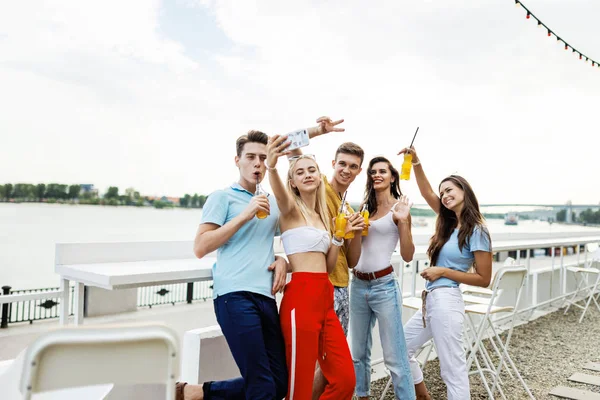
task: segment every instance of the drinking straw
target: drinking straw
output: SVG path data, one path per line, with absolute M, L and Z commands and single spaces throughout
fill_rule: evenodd
M 414 135 L 410 145 L 409 148 L 411 148 L 413 144 L 419 129 L 419 128 L 418 126 Z
M 341 207 L 340 205 L 340 210 L 339 212 L 341 213 L 343 209 L 345 203 L 345 199 L 347 194 L 347 191 L 345 191 L 343 196 L 342 198 Z

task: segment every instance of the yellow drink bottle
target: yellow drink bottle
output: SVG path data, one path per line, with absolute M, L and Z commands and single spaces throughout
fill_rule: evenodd
M 346 238 L 345 237 L 346 231 L 345 233 L 347 223 L 346 214 L 344 210 L 345 206 L 345 202 L 342 202 L 342 204 L 338 213 L 338 214 L 335 219 L 335 236 L 342 238 Z
M 369 223 L 369 218 L 370 214 L 367 208 L 367 204 L 365 203 L 362 208 L 361 213 L 361 214 L 364 219 L 365 224 L 365 228 L 363 230 L 361 235 L 363 236 L 367 236 L 368 235 Z
M 412 166 L 412 154 L 408 153 L 407 153 L 405 154 L 404 155 L 404 160 L 402 164 L 401 169 L 400 179 L 403 180 L 409 180 L 410 178 L 410 174 Z
M 258 210 L 256 214 L 256 217 L 259 219 L 264 219 L 268 216 L 267 212 L 266 212 L 262 210 Z M 266 194 L 259 184 L 258 181 L 258 177 L 257 179 L 256 190 L 255 194 L 256 196 L 264 194 Z
M 347 233 L 346 234 L 344 237 L 346 239 L 353 239 L 355 235 L 355 232 L 353 231 L 351 231 Z M 347 207 L 345 207 L 345 214 L 346 216 L 350 216 L 350 213 Z

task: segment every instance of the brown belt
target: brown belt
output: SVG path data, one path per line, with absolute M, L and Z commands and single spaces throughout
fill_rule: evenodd
M 380 278 L 387 275 L 391 273 L 393 273 L 394 269 L 391 265 L 390 266 L 384 269 L 379 271 L 366 273 L 355 270 L 353 270 L 354 275 L 359 279 L 368 281 Z

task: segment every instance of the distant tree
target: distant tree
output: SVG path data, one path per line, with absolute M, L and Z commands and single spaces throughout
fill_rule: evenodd
M 4 185 L 4 196 L 2 196 L 6 199 L 8 199 L 12 198 L 13 189 L 13 185 L 9 183 L 8 183 Z
M 61 199 L 65 199 L 68 197 L 67 190 L 68 186 L 61 184 L 51 183 L 47 185 L 46 192 L 46 198 Z
M 579 217 L 579 221 L 585 223 L 596 224 L 600 224 L 600 210 L 596 211 L 591 210 L 593 209 L 588 208 L 588 209 L 580 213 Z
M 133 205 L 135 204 L 135 200 L 134 196 L 136 192 L 135 189 L 130 187 L 125 190 L 125 194 L 126 195 L 122 196 L 122 202 L 123 200 L 126 205 Z
M 556 215 L 556 221 L 559 222 L 565 222 L 566 220 L 566 209 L 561 209 L 563 210 L 558 211 Z
M 81 196 L 81 198 L 88 200 L 94 199 L 98 199 L 97 192 L 95 191 L 86 191 L 88 192 L 84 192 Z M 100 202 L 91 202 L 88 204 L 97 204 Z
M 68 185 L 64 184 L 59 184 L 58 186 L 61 198 L 60 196 L 60 198 L 64 200 L 68 199 Z
M 12 197 L 22 199 L 33 199 L 35 196 L 35 189 L 34 185 L 30 184 L 21 183 L 17 183 L 14 187 L 13 190 Z
M 204 205 L 207 199 L 207 196 L 203 195 L 200 195 L 199 198 L 199 206 L 201 209 Z
M 41 201 L 41 200 L 45 198 L 46 192 L 46 185 L 42 183 L 36 185 L 36 198 Z
M 119 196 L 118 191 L 119 193 L 119 191 L 118 187 L 109 187 L 105 195 L 104 196 L 105 199 L 114 199 L 116 200 Z
M 179 203 L 180 207 L 187 207 L 188 203 L 188 199 L 184 196 L 184 197 L 179 198 Z
M 68 198 L 72 200 L 79 198 L 80 193 L 81 189 L 81 185 L 80 185 L 74 184 L 76 185 L 70 185 L 68 188 Z
M 0 185 L 0 201 L 4 200 L 5 196 L 4 194 L 5 190 L 5 185 Z
M 167 208 L 172 208 L 173 206 L 170 202 L 158 200 L 155 200 L 153 204 L 154 207 L 158 209 Z
M 194 194 L 191 199 L 191 207 L 194 208 L 198 208 L 199 206 L 199 198 L 198 194 Z

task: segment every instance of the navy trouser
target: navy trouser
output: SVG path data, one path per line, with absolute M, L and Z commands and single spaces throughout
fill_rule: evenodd
M 285 353 L 285 349 L 276 302 L 271 298 L 251 292 L 242 291 L 225 294 L 214 299 L 214 305 L 216 317 L 241 374 L 241 378 L 212 382 L 204 385 L 205 395 L 205 400 L 242 400 L 246 399 L 259 400 L 281 400 L 286 396 L 288 381 Z

